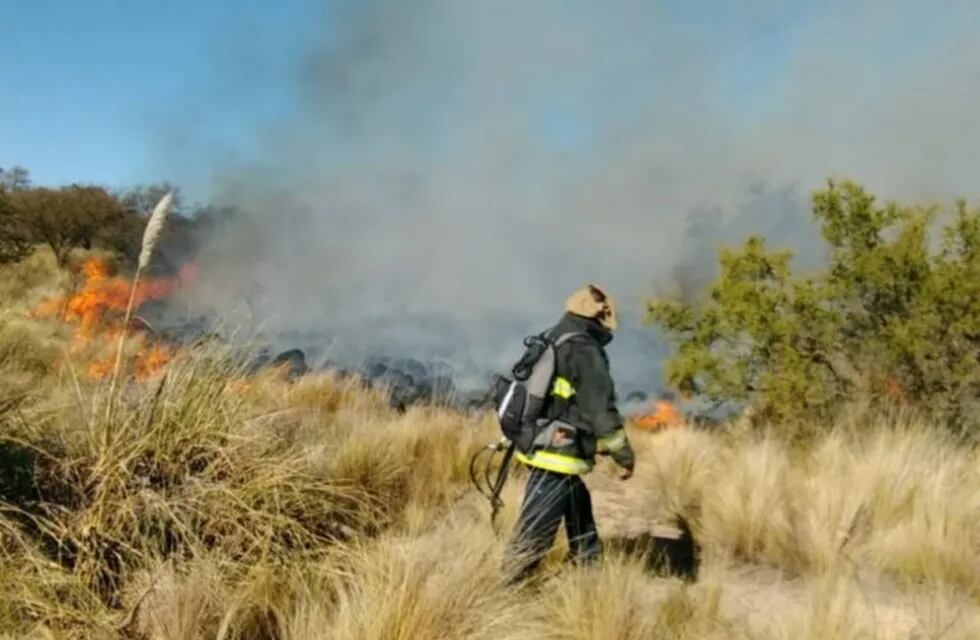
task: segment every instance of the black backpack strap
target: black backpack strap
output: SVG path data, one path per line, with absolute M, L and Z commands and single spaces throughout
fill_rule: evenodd
M 513 366 L 511 372 L 514 379 L 522 381 L 527 379 L 536 362 L 544 351 L 551 344 L 546 334 L 540 334 L 526 337 L 523 342 L 525 347 L 525 351 L 521 358 Z
M 565 343 L 579 336 L 583 336 L 588 337 L 588 334 L 583 332 L 570 332 L 561 334 L 555 338 L 547 340 L 556 350 Z

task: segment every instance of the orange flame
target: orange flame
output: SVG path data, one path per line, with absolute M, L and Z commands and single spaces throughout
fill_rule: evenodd
M 652 403 L 650 412 L 645 414 L 636 415 L 632 417 L 632 421 L 636 426 L 648 431 L 657 431 L 670 428 L 681 427 L 684 425 L 684 420 L 680 411 L 674 404 L 667 400 L 661 399 Z
M 89 258 L 81 265 L 83 282 L 77 291 L 67 296 L 45 300 L 30 312 L 34 317 L 59 317 L 65 322 L 74 326 L 74 346 L 77 350 L 91 345 L 95 339 L 100 338 L 111 344 L 119 338 L 130 294 L 133 293 L 133 304 L 135 310 L 148 301 L 166 299 L 196 276 L 196 269 L 193 264 L 182 268 L 178 276 L 173 278 L 144 278 L 139 281 L 134 293 L 128 280 L 110 273 L 107 265 L 101 258 Z M 138 335 L 141 344 L 133 367 L 134 376 L 138 379 L 146 379 L 161 369 L 173 356 L 173 349 Z M 104 378 L 112 372 L 114 359 L 109 355 L 91 362 L 86 370 L 91 378 Z
M 892 373 L 877 377 L 877 386 L 879 393 L 893 402 L 900 404 L 904 404 L 908 402 L 910 397 L 909 392 L 906 386 L 899 375 L 895 373 Z

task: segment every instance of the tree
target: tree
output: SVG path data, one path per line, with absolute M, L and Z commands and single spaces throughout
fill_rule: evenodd
M 854 182 L 830 183 L 812 196 L 812 211 L 828 251 L 826 267 L 805 277 L 792 273 L 790 252 L 769 250 L 761 237 L 750 237 L 741 248 L 720 251 L 720 274 L 702 298 L 692 303 L 660 299 L 648 303 L 649 318 L 677 344 L 677 351 L 667 364 L 668 380 L 685 392 L 720 402 L 750 403 L 764 416 L 777 421 L 828 420 L 849 400 L 863 393 L 874 402 L 913 404 L 958 431 L 975 429 L 974 409 L 980 388 L 980 212 L 970 212 L 961 201 L 944 227 L 937 248 L 930 246 L 930 230 L 938 219 L 939 210 L 876 204 L 875 198 Z
M 149 217 L 156 205 L 166 193 L 173 192 L 171 211 L 178 215 L 184 215 L 184 204 L 179 188 L 168 182 L 164 182 L 159 184 L 139 185 L 130 188 L 118 194 L 118 200 L 125 209 L 144 218 Z
M 141 228 L 156 205 L 167 192 L 174 192 L 170 220 L 157 246 L 155 261 L 157 268 L 167 272 L 174 272 L 190 259 L 196 244 L 198 228 L 200 219 L 195 212 L 189 211 L 185 204 L 178 187 L 167 182 L 158 184 L 142 185 L 131 188 L 120 194 L 119 199 L 136 225 Z M 133 247 L 116 247 L 118 251 L 128 258 L 139 252 L 139 237 Z
M 6 188 L 0 184 L 0 264 L 18 261 L 29 255 L 33 248 L 30 238 L 23 224 L 14 207 L 10 202 Z
M 101 187 L 73 185 L 57 189 L 36 188 L 14 191 L 9 194 L 9 200 L 26 232 L 33 241 L 49 245 L 59 265 L 64 266 L 71 251 L 77 247 L 91 248 L 107 230 L 120 223 L 125 213 L 117 200 Z
M 159 184 L 141 185 L 128 189 L 119 195 L 120 201 L 130 216 L 127 221 L 136 220 L 136 225 L 141 229 L 150 213 L 162 197 L 169 191 L 173 191 L 174 197 L 171 216 L 158 244 L 154 262 L 156 268 L 164 272 L 174 273 L 184 265 L 192 261 L 217 228 L 228 224 L 241 215 L 240 211 L 230 206 L 203 205 L 188 205 L 183 199 L 179 188 L 165 181 Z M 135 247 L 115 245 L 115 249 L 128 258 L 139 251 L 139 237 L 135 237 Z
M 6 170 L 0 168 L 0 187 L 10 191 L 17 191 L 29 188 L 31 184 L 29 172 L 26 168 L 16 165 Z

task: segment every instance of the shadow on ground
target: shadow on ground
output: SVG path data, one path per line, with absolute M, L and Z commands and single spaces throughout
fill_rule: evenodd
M 699 564 L 698 546 L 693 536 L 688 521 L 678 516 L 676 528 L 680 534 L 676 537 L 669 537 L 665 535 L 657 535 L 652 531 L 633 536 L 610 537 L 606 541 L 606 545 L 609 550 L 644 559 L 648 571 L 657 575 L 678 577 L 690 582 L 697 579 Z

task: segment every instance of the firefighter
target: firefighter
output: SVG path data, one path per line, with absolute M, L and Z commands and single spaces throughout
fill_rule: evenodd
M 573 562 L 585 564 L 596 561 L 603 548 L 594 521 L 590 492 L 581 477 L 592 470 L 596 455 L 608 455 L 622 468 L 621 479 L 625 480 L 633 475 L 634 453 L 624 430 L 624 421 L 617 408 L 615 391 L 605 348 L 618 324 L 614 299 L 600 288 L 590 284 L 567 298 L 564 316 L 548 332 L 550 339 L 568 333 L 580 333 L 557 347 L 554 382 L 544 411 L 547 420 L 531 451 L 515 455 L 530 471 L 516 531 L 509 545 L 506 572 L 511 583 L 522 581 L 533 573 L 552 545 L 563 520 Z

